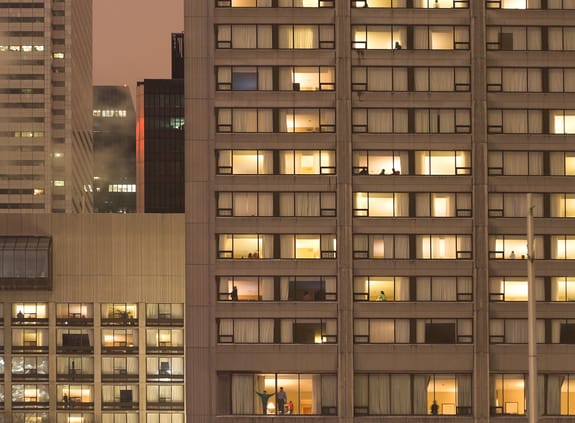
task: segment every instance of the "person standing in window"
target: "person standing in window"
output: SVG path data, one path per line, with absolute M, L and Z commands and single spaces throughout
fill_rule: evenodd
M 276 394 L 277 408 L 276 412 L 279 414 L 284 414 L 285 406 L 285 404 L 287 400 L 287 395 L 282 386 L 280 389 Z
M 383 290 L 381 290 L 379 295 L 378 297 L 378 301 L 386 301 L 386 296 Z
M 256 391 L 256 394 L 260 397 L 262 404 L 262 414 L 266 414 L 267 412 L 267 407 L 270 396 L 271 397 L 276 394 L 272 393 L 273 394 L 267 394 L 266 390 L 263 390 L 261 393 Z
M 236 286 L 233 286 L 232 290 L 229 295 L 230 295 L 231 301 L 238 301 L 238 291 Z

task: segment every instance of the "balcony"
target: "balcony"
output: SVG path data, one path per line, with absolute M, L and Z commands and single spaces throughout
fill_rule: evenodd
M 14 354 L 18 353 L 22 354 L 27 354 L 46 353 L 50 350 L 48 345 L 36 345 L 36 343 L 25 343 L 25 345 L 12 345 L 12 353 Z
M 125 312 L 121 312 L 116 312 L 108 314 L 107 317 L 102 317 L 101 322 L 102 326 L 138 326 L 138 319 L 133 317 L 132 313 Z
M 49 322 L 49 318 L 44 316 L 38 317 L 36 313 L 19 313 L 17 316 L 12 318 L 12 326 L 47 326 Z
M 127 369 L 118 368 L 120 369 L 114 369 L 112 373 L 102 373 L 102 382 L 138 382 L 139 378 L 138 373 L 128 373 Z
M 146 407 L 147 410 L 171 410 L 184 411 L 184 405 L 183 401 L 174 401 L 169 398 L 164 398 L 160 397 L 156 402 L 152 401 L 148 401 Z
M 57 381 L 59 382 L 63 381 L 84 382 L 93 382 L 94 378 L 93 373 L 84 372 L 84 374 L 81 370 L 77 369 L 68 369 L 68 373 L 57 373 Z
M 94 403 L 89 401 L 83 401 L 81 397 L 71 397 L 69 398 L 64 398 L 64 400 L 57 402 L 57 410 L 94 410 Z
M 105 410 L 136 410 L 140 407 L 138 402 L 130 401 L 115 401 L 105 402 L 106 401 L 102 402 L 102 409 Z
M 49 401 L 39 401 L 35 398 L 25 398 L 24 401 L 12 401 L 12 410 L 35 409 L 49 409 Z
M 184 349 L 183 345 L 174 345 L 170 342 L 160 342 L 156 345 L 146 345 L 146 352 L 149 354 L 184 354 Z
M 102 354 L 138 354 L 138 347 L 132 344 L 128 344 L 125 342 L 116 342 L 111 345 L 102 345 Z
M 24 373 L 12 373 L 12 380 L 16 382 L 17 381 L 48 381 L 49 376 L 48 373 L 38 373 L 38 369 L 25 369 Z
M 170 313 L 159 313 L 157 318 L 146 318 L 146 326 L 175 326 L 180 327 L 184 325 L 184 321 L 183 317 L 179 318 L 180 317 L 175 317 Z
M 67 316 L 57 317 L 56 322 L 57 326 L 93 326 L 94 321 L 93 317 L 87 317 L 79 313 L 71 313 Z

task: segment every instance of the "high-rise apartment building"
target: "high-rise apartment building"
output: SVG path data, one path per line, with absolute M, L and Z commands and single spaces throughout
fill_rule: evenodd
M 129 87 L 125 86 L 94 86 L 93 134 L 94 146 L 94 212 L 114 212 L 127 213 L 136 211 L 136 155 L 135 140 L 136 124 L 135 111 Z
M 14 0 L 1 3 L 0 13 L 0 212 L 71 212 L 90 211 L 92 207 L 92 57 L 92 0 L 50 0 L 35 2 Z
M 535 279 L 538 355 L 537 403 L 541 421 L 556 422 L 575 414 L 575 310 L 568 304 L 575 299 L 575 146 L 575 2 L 571 0 L 186 0 L 186 132 L 187 322 L 188 420 L 237 422 L 267 414 L 313 415 L 316 422 L 368 421 L 371 416 L 418 423 L 435 414 L 434 421 L 526 421 L 528 359 L 526 194 L 531 192 L 535 218 Z

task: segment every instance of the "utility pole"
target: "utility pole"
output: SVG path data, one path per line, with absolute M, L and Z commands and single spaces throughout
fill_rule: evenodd
M 537 410 L 537 377 L 536 354 L 536 296 L 534 270 L 534 262 L 535 258 L 533 234 L 533 208 L 531 198 L 531 193 L 527 193 L 527 206 L 528 210 L 527 217 L 527 248 L 528 294 L 528 358 L 529 362 L 528 385 L 528 419 L 529 423 L 536 423 L 538 415 Z

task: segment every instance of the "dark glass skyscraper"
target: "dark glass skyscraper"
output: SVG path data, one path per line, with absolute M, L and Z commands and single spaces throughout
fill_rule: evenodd
M 137 212 L 156 213 L 184 213 L 184 95 L 183 70 L 183 34 L 172 34 L 172 79 L 148 79 L 138 82 L 137 91 L 137 183 L 138 187 L 137 202 Z

